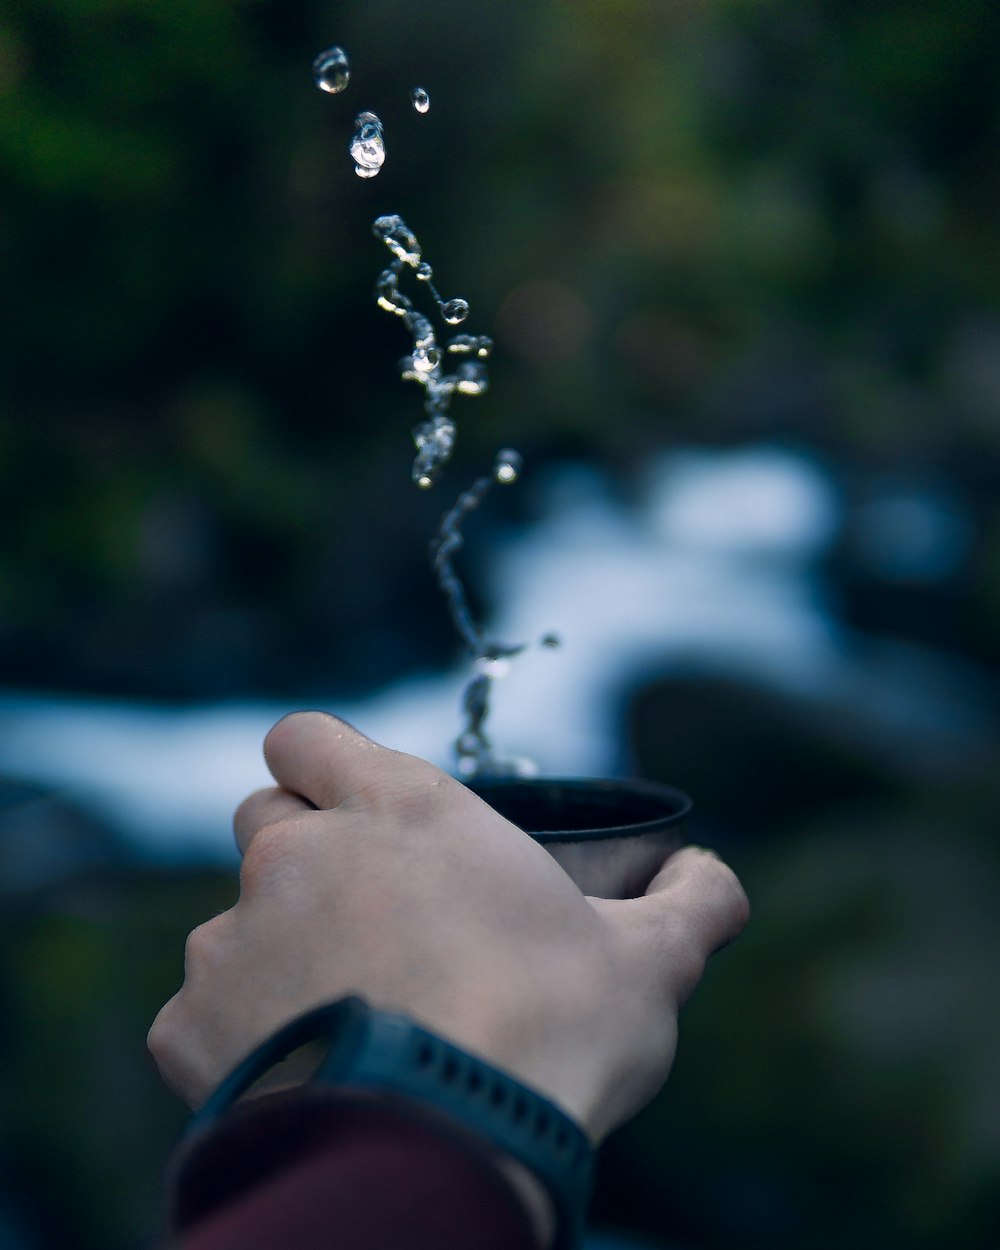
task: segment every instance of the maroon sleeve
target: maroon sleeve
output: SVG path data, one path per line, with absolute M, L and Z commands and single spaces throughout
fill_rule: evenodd
M 388 1250 L 539 1250 L 524 1207 L 491 1158 L 488 1147 L 405 1104 L 311 1087 L 242 1103 L 180 1152 L 172 1168 L 172 1250 Z

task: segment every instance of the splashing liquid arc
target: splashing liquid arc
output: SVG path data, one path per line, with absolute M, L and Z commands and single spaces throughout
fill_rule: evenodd
M 453 396 L 483 394 L 489 386 L 487 363 L 494 347 L 490 336 L 461 332 L 440 339 L 431 319 L 415 307 L 413 299 L 400 288 L 408 271 L 418 288 L 427 293 L 445 327 L 463 326 L 470 314 L 469 302 L 461 297 L 443 298 L 434 283 L 434 270 L 425 258 L 418 238 L 399 214 L 384 214 L 373 221 L 372 232 L 387 248 L 392 258 L 376 279 L 375 292 L 377 307 L 400 318 L 411 338 L 410 351 L 400 362 L 400 377 L 423 387 L 425 419 L 411 431 L 416 451 L 410 476 L 420 489 L 432 488 L 453 454 L 458 429 L 450 411 Z M 518 451 L 505 447 L 498 452 L 491 472 L 478 477 L 444 516 L 431 547 L 432 565 L 456 630 L 474 662 L 474 674 L 464 689 L 461 701 L 463 725 L 454 745 L 459 773 L 467 778 L 503 776 L 528 777 L 539 772 L 532 760 L 496 756 L 485 728 L 489 714 L 493 683 L 507 673 L 511 659 L 527 649 L 528 643 L 506 644 L 491 638 L 476 622 L 453 560 L 464 543 L 463 525 L 469 514 L 479 507 L 494 484 L 511 485 L 518 480 L 524 463 Z M 364 111 L 356 115 L 349 148 L 358 178 L 375 178 L 385 165 L 386 147 L 382 122 L 376 112 Z M 345 50 L 336 45 L 321 53 L 312 64 L 315 84 L 331 95 L 345 90 L 351 75 Z M 427 114 L 431 98 L 424 87 L 413 87 L 409 96 L 416 113 Z M 547 634 L 541 641 L 547 647 L 560 645 L 555 635 Z

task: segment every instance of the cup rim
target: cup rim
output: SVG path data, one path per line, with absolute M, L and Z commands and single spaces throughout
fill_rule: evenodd
M 633 796 L 664 804 L 668 809 L 665 814 L 643 821 L 632 822 L 628 824 L 580 829 L 541 831 L 529 831 L 530 836 L 539 843 L 561 844 L 630 838 L 677 829 L 683 825 L 693 808 L 693 801 L 687 793 L 675 787 L 652 781 L 624 778 L 535 777 L 487 777 L 464 779 L 463 784 L 488 803 L 490 791 L 521 792 L 527 796 L 543 789 L 559 789 L 578 796 L 609 795 L 623 791 Z

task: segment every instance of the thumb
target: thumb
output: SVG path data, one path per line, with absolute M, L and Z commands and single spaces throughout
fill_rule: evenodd
M 591 900 L 606 917 L 666 994 L 681 1004 L 694 992 L 710 954 L 736 939 L 749 919 L 749 903 L 736 874 L 711 851 L 689 845 L 671 855 L 651 882 L 642 898 L 626 900 Z

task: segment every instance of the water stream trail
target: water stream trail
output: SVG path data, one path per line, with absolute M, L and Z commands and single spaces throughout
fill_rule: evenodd
M 454 395 L 482 395 L 489 386 L 487 363 L 494 347 L 490 336 L 459 332 L 440 339 L 431 318 L 417 308 L 401 285 L 409 270 L 416 290 L 423 290 L 446 328 L 461 326 L 469 316 L 469 302 L 462 297 L 442 298 L 416 235 L 398 214 L 385 214 L 373 221 L 373 233 L 388 248 L 392 258 L 375 283 L 377 306 L 399 318 L 412 338 L 410 350 L 400 361 L 400 376 L 423 387 L 425 419 L 411 431 L 416 450 L 411 479 L 423 490 L 433 486 L 452 455 L 458 430 L 450 411 Z M 526 649 L 528 643 L 506 644 L 490 638 L 473 617 L 463 583 L 453 561 L 464 542 L 463 525 L 470 512 L 478 508 L 495 482 L 506 485 L 518 481 L 523 457 L 510 447 L 497 453 L 491 474 L 478 477 L 444 516 L 431 547 L 432 564 L 456 630 L 473 660 L 476 672 L 464 689 L 461 702 L 463 724 L 454 745 L 459 773 L 469 778 L 479 775 L 531 775 L 538 770 L 531 760 L 498 757 L 486 732 L 493 682 L 506 673 L 510 659 Z M 385 164 L 386 150 L 382 122 L 376 113 L 365 111 L 356 116 L 349 149 L 358 176 L 365 179 L 376 177 Z M 314 81 L 321 90 L 336 95 L 347 87 L 351 73 L 345 51 L 337 45 L 320 54 L 313 63 Z M 410 89 L 411 106 L 419 115 L 430 109 L 430 94 L 421 86 Z M 553 634 L 545 636 L 543 646 L 559 645 Z
M 508 644 L 491 637 L 476 622 L 470 609 L 463 583 L 455 570 L 454 559 L 464 542 L 463 525 L 469 513 L 478 508 L 494 484 L 510 484 L 517 481 L 522 461 L 518 452 L 506 447 L 497 454 L 491 475 L 480 476 L 465 490 L 442 520 L 431 548 L 432 564 L 455 627 L 474 662 L 475 672 L 463 691 L 461 706 L 464 723 L 454 745 L 458 770 L 464 776 L 509 774 L 530 775 L 538 771 L 530 759 L 497 757 L 485 728 L 489 713 L 493 683 L 507 674 L 510 659 L 527 649 L 528 643 Z M 554 645 L 550 636 L 545 645 Z

